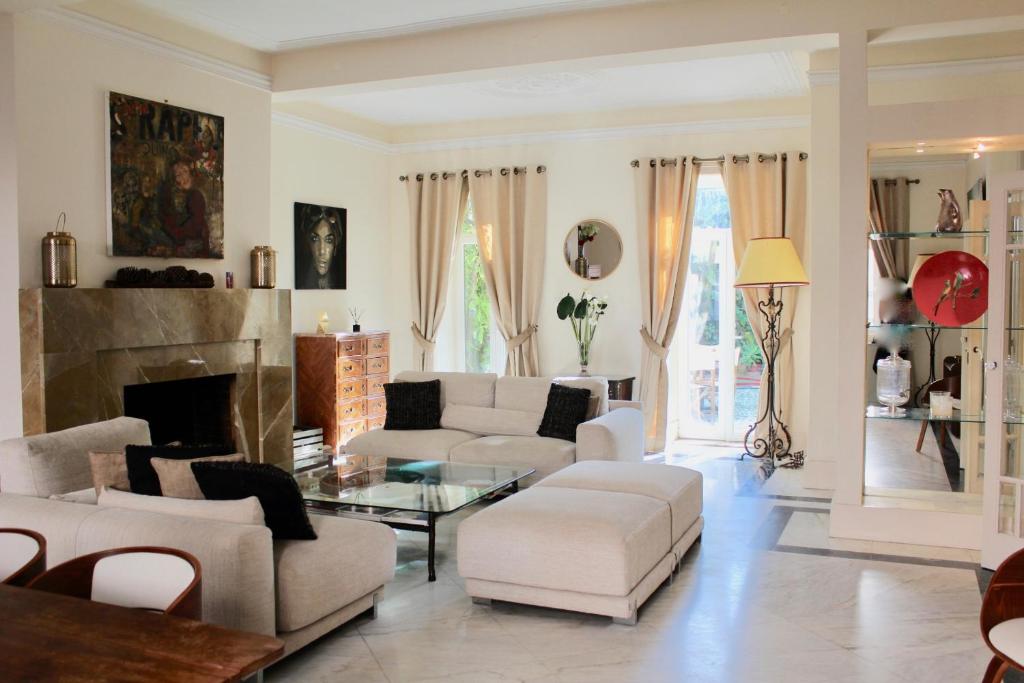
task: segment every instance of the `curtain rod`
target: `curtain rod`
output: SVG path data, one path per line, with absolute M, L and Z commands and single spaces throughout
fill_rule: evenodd
M 886 178 L 888 179 L 879 179 L 884 181 L 886 185 L 893 185 L 897 184 L 897 179 L 892 179 Z M 920 179 L 908 179 L 905 181 L 909 184 L 918 184 L 921 182 Z
M 694 157 L 690 158 L 691 162 L 696 164 L 713 163 L 723 163 L 726 158 L 724 154 L 716 157 Z M 762 162 L 768 160 L 775 161 L 779 158 L 779 154 L 758 154 L 756 157 L 757 161 Z M 733 163 L 746 162 L 750 161 L 750 155 L 731 155 L 731 159 Z M 673 158 L 669 159 L 661 158 L 660 162 L 662 166 L 671 165 L 676 165 L 677 159 Z M 639 168 L 640 162 L 638 159 L 634 159 L 630 165 L 635 168 Z M 802 161 L 808 158 L 807 153 L 799 152 L 799 159 Z M 649 164 L 654 167 L 659 161 L 652 159 Z M 784 162 L 787 158 L 787 153 L 782 153 L 781 157 Z
M 433 180 L 437 180 L 439 176 L 446 180 L 447 179 L 454 176 L 458 173 L 464 178 L 468 177 L 470 172 L 467 168 L 459 172 L 443 172 L 441 173 L 435 172 L 428 175 Z M 504 167 L 499 169 L 500 174 L 504 176 L 511 172 L 516 175 L 521 173 L 526 174 L 530 167 Z M 478 178 L 485 175 L 489 176 L 493 174 L 493 169 L 478 169 L 473 171 L 474 176 Z M 414 177 L 418 181 L 422 181 L 425 176 L 421 173 L 414 176 L 406 175 L 399 176 L 399 181 L 404 182 Z M 536 173 L 541 174 L 546 172 L 546 166 L 538 165 L 536 168 Z

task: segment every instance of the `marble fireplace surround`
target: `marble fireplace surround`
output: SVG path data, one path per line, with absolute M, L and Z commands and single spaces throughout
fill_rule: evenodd
M 25 434 L 48 432 L 123 415 L 124 386 L 226 374 L 235 375 L 230 411 L 236 446 L 254 461 L 284 464 L 291 460 L 292 430 L 292 371 L 290 290 L 207 289 L 28 289 L 20 291 L 23 426 Z

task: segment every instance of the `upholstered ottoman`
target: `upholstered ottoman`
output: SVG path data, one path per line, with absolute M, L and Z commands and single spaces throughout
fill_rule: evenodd
M 637 610 L 673 572 L 685 552 L 699 536 L 703 527 L 701 474 L 679 467 L 607 461 L 584 461 L 549 476 L 530 489 L 510 497 L 465 519 L 458 528 L 458 566 L 467 591 L 477 603 L 501 600 L 610 616 L 619 623 L 636 624 Z

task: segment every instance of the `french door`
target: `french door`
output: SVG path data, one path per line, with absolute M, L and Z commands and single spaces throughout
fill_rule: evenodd
M 988 198 L 990 203 L 988 332 L 985 359 L 985 437 L 983 499 L 982 566 L 994 569 L 1010 554 L 1024 547 L 1024 510 L 1021 505 L 1024 492 L 1024 463 L 1022 457 L 1024 430 L 1024 297 L 1024 172 L 1018 171 L 994 175 L 988 179 Z
M 693 227 L 690 258 L 679 326 L 673 346 L 678 350 L 678 437 L 728 441 L 741 440 L 748 427 L 756 418 L 758 387 L 761 371 L 761 356 L 734 288 L 735 266 L 730 229 L 718 227 Z

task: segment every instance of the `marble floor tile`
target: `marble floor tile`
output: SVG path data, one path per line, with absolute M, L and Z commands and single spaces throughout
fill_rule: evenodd
M 737 460 L 735 448 L 710 447 L 693 453 L 669 452 L 664 461 L 701 470 L 705 478 L 705 534 L 684 559 L 673 582 L 664 584 L 643 607 L 637 627 L 616 626 L 608 618 L 513 604 L 474 605 L 464 591 L 455 553 L 458 523 L 480 508 L 469 508 L 441 521 L 438 531 L 437 582 L 426 578 L 426 535 L 411 532 L 398 532 L 399 554 L 395 581 L 386 588 L 377 620 L 357 619 L 268 670 L 268 681 L 519 683 L 905 683 L 909 681 L 978 682 L 990 656 L 978 633 L 979 590 L 974 572 L 965 567 L 908 563 L 900 558 L 977 562 L 971 553 L 897 544 L 846 542 L 828 538 L 827 492 L 802 490 L 798 473 L 779 469 L 766 484 L 757 479 L 757 462 Z M 764 544 L 765 524 L 782 518 L 773 542 L 808 552 L 781 552 Z M 847 551 L 845 556 L 820 555 L 827 550 Z

